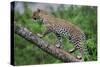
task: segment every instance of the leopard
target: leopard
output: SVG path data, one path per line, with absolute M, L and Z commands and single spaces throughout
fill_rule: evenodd
M 38 8 L 37 10 L 33 12 L 32 17 L 33 20 L 37 20 L 41 21 L 42 24 L 45 25 L 46 29 L 45 33 L 44 31 L 43 34 L 42 33 L 41 37 L 45 37 L 47 34 L 51 33 L 51 32 L 55 34 L 57 38 L 56 43 L 56 45 L 54 45 L 58 48 L 61 48 L 62 44 L 61 46 L 62 42 L 62 38 L 63 36 L 71 42 L 74 46 L 75 47 L 68 51 L 71 53 L 75 52 L 77 49 L 80 53 L 81 54 L 76 57 L 79 59 L 80 59 L 84 60 L 83 55 L 84 57 L 84 51 L 85 53 L 84 49 L 87 49 L 85 44 L 86 40 L 86 37 L 84 31 L 79 27 L 67 20 L 60 18 L 56 17 L 52 14 L 49 12 L 45 10 L 40 9 Z

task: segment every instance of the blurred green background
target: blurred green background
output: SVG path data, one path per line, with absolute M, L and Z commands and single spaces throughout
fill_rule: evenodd
M 82 6 L 70 5 L 69 7 L 65 8 L 66 7 L 61 7 L 57 8 L 57 11 L 55 11 L 51 8 L 53 7 L 48 7 L 51 9 L 51 13 L 55 16 L 61 18 L 62 18 L 71 22 L 82 29 L 85 32 L 86 36 L 86 41 L 88 50 L 91 58 L 87 58 L 90 59 L 87 61 L 96 61 L 97 59 L 97 7 L 93 6 Z M 57 59 L 43 51 L 33 44 L 32 44 L 23 38 L 16 34 L 14 36 L 15 44 L 14 49 L 14 53 L 15 65 L 21 65 L 38 64 L 45 64 L 58 63 L 62 63 L 61 61 Z M 27 3 L 24 3 L 24 7 L 25 9 L 23 14 L 18 13 L 20 12 L 15 11 L 15 20 L 19 25 L 21 24 L 22 26 L 27 28 L 32 32 L 36 34 L 38 33 L 42 34 L 42 33 L 45 29 L 45 27 L 44 26 L 34 22 L 31 20 L 32 12 L 32 11 L 29 7 L 28 9 Z M 51 44 L 55 44 L 56 37 L 55 36 L 53 33 L 50 33 L 50 34 L 43 38 L 43 39 Z M 73 47 L 71 43 L 69 43 L 69 41 L 64 38 L 63 39 L 63 43 L 62 43 L 64 48 L 66 51 L 70 49 L 72 47 Z

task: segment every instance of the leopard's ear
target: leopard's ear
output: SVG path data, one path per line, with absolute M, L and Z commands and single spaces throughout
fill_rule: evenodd
M 41 11 L 38 7 L 37 11 L 40 12 Z

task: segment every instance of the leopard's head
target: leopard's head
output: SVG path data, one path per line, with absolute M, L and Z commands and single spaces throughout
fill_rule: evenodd
M 38 8 L 37 11 L 33 12 L 32 18 L 35 20 L 42 19 L 44 18 L 42 17 L 50 14 L 46 11 L 42 10 Z
M 44 10 L 42 10 L 38 8 L 37 10 L 33 12 L 32 18 L 33 20 L 38 21 L 39 24 L 41 24 L 45 22 L 46 24 L 46 21 L 49 21 L 47 20 L 53 17 L 53 15 L 52 15 L 48 12 Z M 38 22 L 36 22 L 36 23 L 37 23 Z
M 37 9 L 37 11 L 33 12 L 32 18 L 33 20 L 37 20 L 40 19 L 39 12 L 40 14 L 40 9 Z

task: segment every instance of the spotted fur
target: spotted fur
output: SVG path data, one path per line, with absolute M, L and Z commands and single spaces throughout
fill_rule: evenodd
M 44 36 L 49 33 L 52 32 L 57 36 L 57 45 L 55 46 L 60 47 L 61 46 L 62 38 L 62 36 L 66 37 L 68 39 L 74 44 L 76 50 L 77 48 L 80 52 L 82 56 L 83 55 L 83 51 L 84 43 L 83 43 L 85 40 L 85 34 L 84 33 L 80 28 L 73 24 L 68 21 L 67 21 L 63 19 L 57 18 L 50 14 L 45 11 L 38 9 L 37 11 L 33 13 L 33 19 L 37 20 L 41 20 L 44 25 L 46 26 L 47 30 L 44 34 Z

